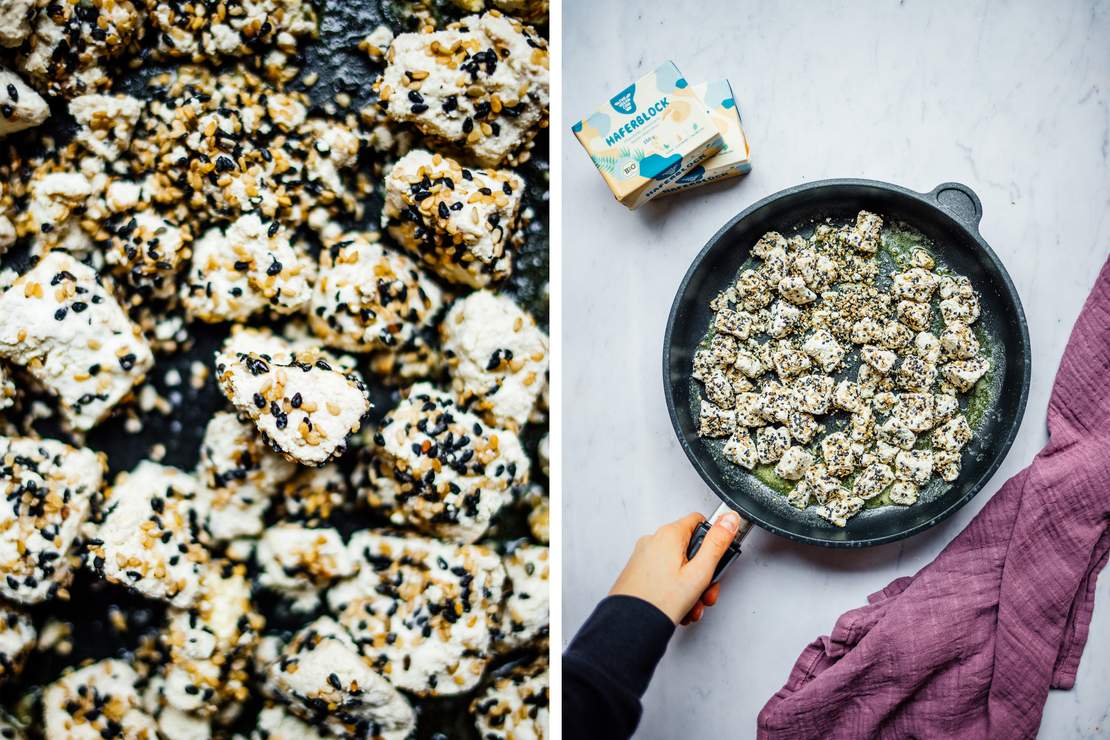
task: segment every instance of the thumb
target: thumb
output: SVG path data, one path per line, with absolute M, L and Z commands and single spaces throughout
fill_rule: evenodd
M 736 512 L 730 511 L 717 520 L 706 535 L 701 546 L 691 561 L 687 564 L 699 577 L 703 577 L 707 585 L 719 560 L 724 554 L 734 538 L 739 528 L 740 522 L 739 516 Z

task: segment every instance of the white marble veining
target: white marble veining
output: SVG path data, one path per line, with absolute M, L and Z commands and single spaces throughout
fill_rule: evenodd
M 688 464 L 671 431 L 661 390 L 661 339 L 673 293 L 689 262 L 721 224 L 755 200 L 796 183 L 831 177 L 868 177 L 926 191 L 942 181 L 957 180 L 975 189 L 984 204 L 981 232 L 1006 264 L 1018 288 L 1030 323 L 1034 370 L 1028 408 L 1019 437 L 997 475 L 980 495 L 950 520 L 911 540 L 859 552 L 800 546 L 757 529 L 725 580 L 721 601 L 700 625 L 676 635 L 647 695 L 640 738 L 752 737 L 758 710 L 783 683 L 798 653 L 815 636 L 828 633 L 837 616 L 900 575 L 911 574 L 934 558 L 1010 476 L 1025 466 L 1046 441 L 1045 411 L 1053 376 L 1075 318 L 1110 245 L 1110 3 L 1087 0 L 978 3 L 965 0 L 882 2 L 673 2 L 564 2 L 565 119 L 559 132 L 564 146 L 564 520 L 566 548 L 564 638 L 568 640 L 611 584 L 637 536 L 692 510 L 712 511 L 715 499 Z M 691 82 L 725 75 L 732 81 L 752 145 L 754 171 L 745 181 L 695 190 L 629 212 L 615 202 L 568 128 L 603 100 L 669 57 Z M 1045 739 L 1110 735 L 1110 576 L 1104 574 L 1075 690 L 1049 696 L 1041 733 Z

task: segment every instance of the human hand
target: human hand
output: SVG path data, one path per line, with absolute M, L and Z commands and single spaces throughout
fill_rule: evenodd
M 719 595 L 719 583 L 710 585 L 715 567 L 735 536 L 740 524 L 739 514 L 728 512 L 717 521 L 706 535 L 702 545 L 693 559 L 687 561 L 686 550 L 695 529 L 705 517 L 696 512 L 662 527 L 652 534 L 639 538 L 628 562 L 611 590 L 609 595 L 628 595 L 640 598 L 656 606 L 677 624 L 688 624 L 699 621 L 706 608 L 715 605 Z

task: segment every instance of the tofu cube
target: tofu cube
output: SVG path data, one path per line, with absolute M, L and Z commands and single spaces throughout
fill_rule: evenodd
M 832 333 L 824 329 L 819 329 L 807 338 L 802 346 L 802 350 L 815 361 L 825 373 L 831 373 L 839 366 L 844 356 L 845 352 Z
M 778 292 L 784 299 L 795 305 L 803 305 L 814 302 L 817 297 L 816 293 L 809 289 L 802 277 L 790 275 L 781 279 L 778 284 Z
M 814 462 L 813 455 L 800 446 L 792 446 L 784 451 L 775 468 L 776 475 L 787 480 L 800 480 L 806 471 Z
M 753 469 L 759 462 L 759 457 L 756 445 L 747 431 L 736 431 L 726 443 L 723 452 L 726 459 L 749 470 Z
M 892 351 L 883 349 L 873 345 L 869 345 L 862 348 L 860 356 L 863 361 L 880 373 L 885 375 L 892 370 L 897 360 L 897 355 Z
M 777 248 L 785 251 L 788 246 L 788 241 L 778 232 L 772 231 L 764 234 L 753 246 L 751 252 L 753 256 L 763 259 L 773 250 Z
M 902 420 L 895 416 L 890 416 L 878 429 L 878 435 L 880 440 L 905 450 L 911 449 L 916 441 L 916 434 Z
M 916 267 L 892 276 L 892 290 L 895 296 L 902 299 L 920 303 L 928 303 L 938 285 L 938 278 L 934 273 L 924 268 Z
M 964 392 L 969 392 L 975 385 L 990 369 L 990 362 L 985 359 L 956 360 L 941 367 L 941 372 L 944 379 L 957 389 Z
M 873 413 L 869 405 L 864 405 L 858 410 L 852 413 L 849 422 L 849 435 L 853 442 L 861 442 L 865 443 L 873 439 L 875 426 Z
M 972 439 L 972 431 L 964 416 L 958 414 L 936 429 L 933 433 L 932 440 L 934 449 L 939 449 L 954 452 L 961 450 Z
M 802 310 L 782 300 L 773 302 L 770 311 L 770 322 L 767 332 L 770 336 L 780 339 L 786 337 L 797 328 L 802 318 Z
M 907 506 L 914 504 L 918 499 L 918 486 L 911 482 L 903 480 L 898 480 L 890 487 L 889 498 L 893 504 Z
M 835 385 L 834 379 L 825 375 L 804 375 L 797 379 L 793 385 L 798 409 L 811 414 L 819 415 L 828 413 L 832 398 Z
M 896 379 L 899 386 L 908 391 L 922 393 L 928 392 L 936 380 L 938 372 L 936 365 L 918 356 L 907 356 L 902 361 L 896 373 Z
M 745 392 L 735 395 L 735 424 L 740 427 L 760 427 L 766 425 L 769 420 L 761 414 L 761 395 L 753 392 Z
M 944 394 L 936 394 L 933 396 L 934 402 L 934 419 L 935 423 L 940 423 L 950 420 L 959 410 L 959 404 L 958 400 L 955 396 Z
M 785 427 L 768 427 L 759 428 L 756 433 L 756 446 L 760 463 L 769 464 L 777 462 L 790 446 L 791 436 Z
M 907 327 L 915 332 L 920 332 L 925 330 L 929 325 L 931 321 L 931 308 L 929 303 L 919 303 L 911 301 L 901 301 L 897 304 L 896 313 L 899 321 Z
M 736 428 L 735 412 L 731 409 L 724 409 L 704 399 L 700 405 L 699 428 L 699 435 L 703 437 L 717 438 L 730 436 Z
M 862 396 L 859 386 L 854 382 L 847 380 L 842 380 L 837 385 L 834 391 L 833 398 L 833 403 L 837 408 L 854 413 L 863 410 L 867 405 Z
M 929 331 L 922 331 L 915 336 L 914 341 L 914 346 L 917 356 L 929 364 L 935 365 L 940 359 L 942 347 L 939 339 Z
M 895 463 L 895 475 L 900 480 L 908 481 L 920 486 L 926 484 L 932 476 L 933 468 L 933 453 L 929 450 L 901 450 L 897 455 Z
M 866 501 L 879 495 L 895 480 L 895 474 L 888 465 L 881 463 L 875 463 L 864 469 L 856 479 L 853 485 L 852 494 Z
M 852 450 L 852 443 L 844 432 L 836 432 L 825 437 L 821 442 L 821 448 L 823 460 L 829 475 L 837 477 L 847 477 L 855 470 L 855 457 Z
M 751 335 L 753 319 L 750 313 L 734 311 L 723 307 L 714 317 L 714 328 L 718 331 L 734 336 L 741 340 L 746 340 Z
M 812 363 L 809 357 L 804 353 L 786 346 L 781 346 L 772 352 L 772 362 L 777 373 L 782 380 L 786 381 L 799 375 L 810 369 Z
M 974 358 L 979 354 L 980 345 L 974 333 L 968 325 L 957 323 L 952 323 L 947 325 L 939 340 L 944 351 L 951 357 L 957 359 L 969 359 Z
M 814 437 L 817 431 L 818 425 L 815 419 L 810 415 L 801 411 L 795 410 L 788 415 L 786 423 L 787 428 L 793 440 L 801 444 L 808 444 Z
M 893 411 L 894 415 L 910 429 L 915 432 L 923 432 L 932 428 L 934 421 L 934 400 L 932 395 L 927 393 L 904 393 L 899 396 Z
M 941 478 L 946 482 L 953 482 L 958 478 L 961 468 L 961 457 L 958 451 L 938 450 L 934 450 L 933 457 L 933 461 L 934 469 Z
M 741 306 L 748 311 L 756 311 L 770 304 L 774 297 L 769 285 L 758 271 L 751 269 L 746 269 L 737 277 L 736 290 Z
M 747 377 L 753 379 L 757 378 L 766 372 L 766 367 L 754 353 L 744 350 L 739 350 L 735 356 L 735 366 Z
M 735 404 L 735 395 L 732 384 L 725 371 L 718 367 L 714 369 L 706 379 L 704 384 L 706 396 L 711 403 L 723 409 L 732 409 Z
M 980 304 L 977 296 L 973 293 L 966 296 L 955 296 L 941 301 L 939 306 L 945 325 L 959 324 L 968 325 L 975 322 L 980 317 Z

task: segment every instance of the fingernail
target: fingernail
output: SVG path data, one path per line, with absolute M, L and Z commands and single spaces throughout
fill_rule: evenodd
M 739 515 L 734 512 L 728 512 L 719 519 L 719 524 L 728 531 L 734 534 L 738 531 L 740 520 Z

